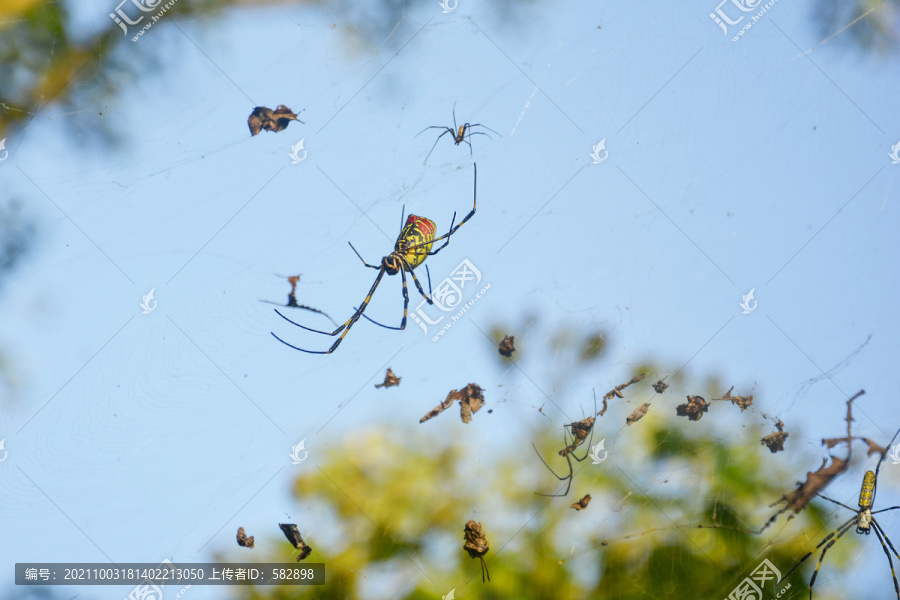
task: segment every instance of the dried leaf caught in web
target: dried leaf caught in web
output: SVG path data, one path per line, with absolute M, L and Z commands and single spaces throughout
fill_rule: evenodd
M 274 111 L 266 107 L 256 107 L 248 118 L 248 125 L 253 137 L 263 130 L 275 132 L 279 132 L 285 129 L 288 125 L 290 121 L 295 120 L 302 123 L 294 112 L 290 109 L 283 105 L 279 105 Z
M 652 386 L 657 394 L 661 394 L 665 392 L 665 391 L 669 386 L 663 380 L 659 380 Z
M 301 277 L 300 275 L 292 276 L 278 276 L 287 279 L 291 286 L 291 290 L 288 295 L 288 299 L 286 304 L 280 304 L 280 303 L 267 300 L 261 300 L 259 301 L 284 307 L 295 308 L 306 310 L 323 315 L 330 320 L 333 324 L 337 325 L 329 315 L 320 310 L 304 305 L 298 304 L 296 297 L 296 289 Z
M 650 407 L 650 403 L 645 403 L 636 409 L 628 416 L 625 423 L 629 426 L 633 423 L 639 420 L 646 415 Z
M 469 423 L 473 414 L 477 412 L 484 406 L 484 402 L 483 389 L 475 383 L 470 383 L 461 390 L 452 390 L 448 395 L 446 399 L 420 419 L 420 424 L 436 416 L 451 406 L 454 401 L 459 400 L 460 404 L 461 419 L 463 423 Z
M 687 396 L 688 402 L 676 407 L 676 412 L 678 416 L 687 416 L 692 421 L 698 421 L 702 418 L 702 414 L 708 411 L 709 404 L 700 396 Z
M 484 405 L 483 389 L 476 384 L 472 383 L 465 387 L 461 392 L 463 396 L 460 400 L 461 419 L 463 423 L 469 423 L 474 413 L 478 412 Z
M 481 560 L 483 583 L 485 579 L 487 575 L 487 581 L 490 581 L 490 576 L 483 556 L 489 551 L 489 545 L 482 525 L 470 519 L 466 524 L 464 532 L 465 538 L 464 548 L 472 558 L 478 558 Z
M 591 500 L 591 495 L 587 494 L 581 499 L 571 505 L 571 509 L 572 508 L 578 511 L 582 510 L 587 508 L 589 503 Z
M 728 400 L 740 407 L 742 412 L 748 407 L 753 404 L 753 394 L 745 397 L 740 395 L 736 396 L 732 396 L 731 393 L 735 387 L 732 386 L 725 395 L 720 398 L 714 399 L 712 400 L 717 401 Z
M 237 531 L 236 539 L 239 546 L 245 547 L 250 549 L 254 548 L 254 536 L 246 536 L 245 531 L 243 527 L 239 527 Z
M 297 558 L 298 562 L 306 558 L 312 552 L 312 548 L 305 544 L 300 534 L 296 524 L 279 524 L 279 526 L 288 540 L 300 553 Z
M 604 396 L 604 400 L 611 400 L 613 397 L 624 398 L 624 395 L 620 391 L 631 385 L 640 381 L 646 377 L 646 374 L 642 374 L 633 378 L 629 381 L 616 387 Z
M 603 407 L 597 414 L 597 416 L 603 416 L 607 409 L 608 405 L 607 406 L 608 401 L 615 397 L 624 398 L 624 396 L 621 391 L 625 388 L 640 381 L 646 377 L 646 374 L 640 374 L 629 381 L 616 387 L 612 390 L 603 396 Z
M 517 351 L 514 344 L 514 336 L 505 336 L 499 345 L 499 353 L 506 357 L 511 357 L 513 352 Z
M 397 376 L 392 372 L 391 368 L 388 368 L 386 372 L 385 377 L 383 383 L 379 384 L 375 384 L 375 388 L 398 386 L 402 378 Z
M 761 439 L 761 444 L 766 445 L 771 452 L 774 453 L 784 450 L 784 442 L 790 434 L 784 430 L 784 423 L 779 419 L 775 426 L 779 430 L 766 436 Z

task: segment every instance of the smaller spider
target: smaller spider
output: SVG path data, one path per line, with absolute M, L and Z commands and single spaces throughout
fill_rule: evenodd
M 436 128 L 444 131 L 439 135 L 424 161 L 423 164 L 427 164 L 427 160 L 430 156 L 440 139 L 449 132 L 456 146 L 463 142 L 468 144 L 470 148 L 470 156 L 472 156 L 472 145 L 468 138 L 478 134 L 485 135 L 491 139 L 491 136 L 483 132 L 476 132 L 470 131 L 475 127 L 481 127 L 490 131 L 499 136 L 500 134 L 492 129 L 479 123 L 472 124 L 468 123 L 458 127 L 455 115 L 455 109 L 456 103 L 454 103 L 453 112 L 453 128 L 445 126 L 429 126 L 424 129 L 415 136 L 417 137 L 429 129 Z
M 540 454 L 534 444 L 532 445 L 539 458 L 551 473 L 561 481 L 568 481 L 565 492 L 558 494 L 543 494 L 535 492 L 538 496 L 553 497 L 559 497 L 566 496 L 570 490 L 574 474 L 574 469 L 571 460 L 573 458 L 580 463 L 588 457 L 588 451 L 580 458 L 575 454 L 575 450 L 590 436 L 589 447 L 592 439 L 595 417 L 588 417 L 580 421 L 564 425 L 564 442 L 566 446 L 557 453 L 566 459 L 569 470 L 568 475 L 560 476 L 550 467 Z M 573 440 L 569 444 L 569 436 Z M 595 398 L 595 411 L 596 409 L 596 396 Z

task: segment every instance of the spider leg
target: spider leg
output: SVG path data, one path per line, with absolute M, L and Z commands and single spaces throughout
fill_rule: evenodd
M 883 453 L 876 467 L 875 474 L 875 488 L 873 488 L 872 499 L 873 504 L 874 502 L 875 496 L 877 489 L 877 480 L 880 467 L 884 460 L 887 455 L 887 448 L 892 447 L 895 441 L 900 433 L 900 429 L 898 429 L 891 441 L 885 448 L 885 452 Z
M 823 499 L 843 507 L 852 511 L 853 512 L 859 512 L 859 508 L 854 508 L 822 495 L 817 493 L 816 495 Z
M 445 243 L 437 249 L 427 253 L 429 256 L 437 254 L 438 252 L 449 244 L 449 237 L 453 234 L 466 222 L 475 214 L 477 201 L 477 163 L 474 167 L 475 173 L 474 177 L 473 200 L 473 209 L 468 213 L 464 219 L 454 226 L 451 226 L 450 231 L 447 233 L 426 243 L 419 244 L 408 247 L 408 250 L 414 249 L 418 247 L 429 245 L 441 240 L 448 239 Z M 455 219 L 455 212 L 454 214 L 454 221 Z
M 568 452 L 565 456 L 569 467 L 569 475 L 562 477 L 557 474 L 552 469 L 541 456 L 534 445 L 533 443 L 532 445 L 542 462 L 554 476 L 561 481 L 569 481 L 566 490 L 561 494 L 543 494 L 535 492 L 536 495 L 547 497 L 561 497 L 567 495 L 571 486 L 573 475 L 573 469 Z
M 428 154 L 422 164 L 427 164 L 427 160 L 430 156 L 439 141 L 442 137 L 448 133 L 454 134 L 448 127 L 444 127 L 444 131 L 438 137 L 430 150 Z M 438 126 L 431 126 L 436 127 L 441 128 Z
M 323 315 L 327 318 L 336 326 L 338 326 L 333 319 L 326 313 L 320 310 L 304 305 L 300 305 L 296 303 L 292 304 L 282 305 L 276 302 L 265 300 L 259 300 L 262 302 L 284 307 L 292 307 L 296 308 L 303 309 Z
M 810 600 L 812 600 L 812 589 L 818 574 L 819 569 L 824 559 L 826 553 L 836 542 L 842 536 L 851 529 L 847 526 L 832 540 L 824 548 L 810 581 Z M 855 516 L 850 524 L 851 526 L 855 521 Z
M 376 321 L 365 315 L 360 315 L 363 317 L 373 323 L 383 328 L 400 331 L 405 329 L 407 319 L 409 298 L 405 273 L 402 269 L 400 272 L 402 281 L 402 292 L 404 300 L 404 311 L 402 320 L 399 327 L 385 325 Z
M 478 123 L 475 124 L 471 124 L 469 127 L 470 129 L 475 127 L 478 126 L 482 127 L 501 137 L 503 136 L 496 131 L 482 124 Z M 482 133 L 480 132 L 472 132 L 475 133 Z M 488 134 L 483 134 L 486 135 Z
M 380 269 L 381 267 L 379 266 L 371 265 L 366 262 L 361 256 L 359 253 L 348 240 L 348 244 L 353 250 L 366 267 L 376 269 Z
M 330 354 L 336 349 L 346 336 L 355 322 L 362 316 L 382 278 L 386 270 L 382 268 L 373 283 L 367 296 L 357 311 L 346 322 L 331 333 L 321 331 L 306 327 L 287 318 L 276 309 L 275 312 L 280 316 L 289 322 L 303 329 L 322 334 L 334 336 L 343 331 L 341 335 L 327 351 L 313 351 L 300 348 L 292 345 L 281 339 L 273 332 L 270 333 L 282 343 L 296 350 L 308 353 L 317 354 Z
M 481 561 L 483 581 L 484 584 L 485 579 L 485 575 L 487 575 L 487 581 L 490 582 L 490 577 L 488 569 L 485 561 L 483 557 L 483 556 L 480 557 Z
M 883 531 L 879 525 L 873 519 L 872 528 L 875 532 L 879 540 L 890 565 L 895 590 L 898 600 L 900 600 L 900 585 L 898 582 L 892 559 L 884 540 L 882 536 L 887 540 L 887 535 Z M 900 561 L 900 555 L 897 555 L 897 552 L 891 543 L 891 548 L 898 557 Z M 890 543 L 889 538 L 887 543 Z
M 881 509 L 877 511 L 873 511 L 872 514 L 876 514 L 892 510 L 900 509 L 900 506 L 895 506 L 889 508 Z
M 810 583 L 811 588 L 817 575 L 819 567 L 820 567 L 826 551 L 856 522 L 857 517 L 854 515 L 827 536 L 812 550 L 805 555 L 780 579 L 778 583 L 782 582 L 792 573 L 807 559 L 826 542 L 829 542 L 823 552 Z M 835 539 L 835 534 L 838 534 Z

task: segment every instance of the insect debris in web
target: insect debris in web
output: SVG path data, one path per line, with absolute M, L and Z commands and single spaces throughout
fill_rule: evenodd
M 248 124 L 252 137 L 264 130 L 274 132 L 279 132 L 285 129 L 292 120 L 304 123 L 298 119 L 298 115 L 284 105 L 278 105 L 275 110 L 263 106 L 255 107 L 248 119 Z
M 591 495 L 587 493 L 584 497 L 572 504 L 570 508 L 580 511 L 586 509 L 588 505 L 591 500 Z
M 300 534 L 296 524 L 279 524 L 279 526 L 288 540 L 299 552 L 297 559 L 298 562 L 306 558 L 312 552 L 312 548 L 305 544 Z
M 657 394 L 663 394 L 669 386 L 661 378 L 652 386 Z
M 634 377 L 629 381 L 616 387 L 612 390 L 603 396 L 603 408 L 597 414 L 597 416 L 603 416 L 607 409 L 607 402 L 615 397 L 624 398 L 622 390 L 633 384 L 638 382 L 645 378 L 647 374 L 645 373 Z
M 246 536 L 245 531 L 243 527 L 239 527 L 237 531 L 236 539 L 239 546 L 245 547 L 250 549 L 254 548 L 254 536 Z
M 500 342 L 498 350 L 501 355 L 508 358 L 512 356 L 512 355 L 516 350 L 514 343 L 514 336 L 505 336 L 501 342 Z
M 769 506 L 773 507 L 783 503 L 785 505 L 772 515 L 759 531 L 761 533 L 775 521 L 779 515 L 789 510 L 796 514 L 800 512 L 808 503 L 836 477 L 847 470 L 852 456 L 852 445 L 853 437 L 851 432 L 852 416 L 852 404 L 854 400 L 863 395 L 866 391 L 862 390 L 847 401 L 847 433 L 846 437 L 827 440 L 834 443 L 826 444 L 824 438 L 822 443 L 831 448 L 840 443 L 847 443 L 847 457 L 843 459 L 831 455 L 831 465 L 827 464 L 829 457 L 823 458 L 821 466 L 814 472 L 808 471 L 804 482 L 797 482 L 795 489 L 788 493 L 782 495 L 780 499 Z
M 436 416 L 451 406 L 455 400 L 459 400 L 461 417 L 462 422 L 467 424 L 471 421 L 472 415 L 480 410 L 484 405 L 483 389 L 478 385 L 474 383 L 470 383 L 461 390 L 453 390 L 447 395 L 446 399 L 420 419 L 420 424 Z
M 685 416 L 692 421 L 699 421 L 702 417 L 703 413 L 708 412 L 709 405 L 701 396 L 687 396 L 687 402 L 676 407 L 676 414 L 679 416 Z
M 725 395 L 720 398 L 711 399 L 714 401 L 722 401 L 727 400 L 741 408 L 741 412 L 753 404 L 753 395 L 745 396 L 740 395 L 736 396 L 732 396 L 731 393 L 735 387 L 732 386 Z
M 650 403 L 644 403 L 639 407 L 632 412 L 626 419 L 626 425 L 630 426 L 633 423 L 639 420 L 644 417 L 647 413 L 650 407 Z
M 481 562 L 483 583 L 486 576 L 489 583 L 490 576 L 483 556 L 489 551 L 489 545 L 482 525 L 470 519 L 466 524 L 464 531 L 465 541 L 464 548 L 472 558 L 479 558 Z
M 777 431 L 766 436 L 761 439 L 761 444 L 766 445 L 772 454 L 784 450 L 784 443 L 789 435 L 789 432 L 784 431 L 785 424 L 779 419 L 775 425 Z
M 296 298 L 296 287 L 300 280 L 301 275 L 291 276 L 285 276 L 277 275 L 287 280 L 291 286 L 291 290 L 288 295 L 288 299 L 287 304 L 280 304 L 280 303 L 267 300 L 261 300 L 259 301 L 279 306 L 306 310 L 323 315 L 336 325 L 334 321 L 329 315 L 322 311 L 308 306 L 299 304 Z
M 396 376 L 389 367 L 386 372 L 385 377 L 383 383 L 379 384 L 375 384 L 375 388 L 384 388 L 396 386 L 400 385 L 401 377 Z

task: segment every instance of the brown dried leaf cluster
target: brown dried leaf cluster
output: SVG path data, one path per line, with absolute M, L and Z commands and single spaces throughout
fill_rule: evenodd
M 571 509 L 572 508 L 578 511 L 586 509 L 588 505 L 591 500 L 591 495 L 587 494 L 581 499 L 571 505 Z
M 459 400 L 460 406 L 461 419 L 463 423 L 469 423 L 474 413 L 478 412 L 484 405 L 483 389 L 475 383 L 470 383 L 461 390 L 452 390 L 448 395 L 446 399 L 420 419 L 420 424 L 436 416 L 451 406 L 455 400 Z
M 708 412 L 709 405 L 701 396 L 687 396 L 688 402 L 680 405 L 676 407 L 676 414 L 679 416 L 686 416 L 692 421 L 699 421 L 702 417 L 703 413 Z
M 505 336 L 499 345 L 499 353 L 505 357 L 511 357 L 513 352 L 517 351 L 514 344 L 514 336 Z
M 807 477 L 805 482 L 799 484 L 795 490 L 784 496 L 782 500 L 787 503 L 786 508 L 798 512 L 821 490 L 835 477 L 847 469 L 849 462 L 837 457 L 831 457 L 832 463 L 826 467 L 827 459 L 823 459 L 822 466 L 815 472 L 807 472 Z
M 391 368 L 388 368 L 386 372 L 385 377 L 383 383 L 379 384 L 375 384 L 375 388 L 398 386 L 402 378 L 397 376 L 392 372 Z
M 622 390 L 629 386 L 638 382 L 645 378 L 647 374 L 640 374 L 629 381 L 618 386 L 603 396 L 603 407 L 597 414 L 597 416 L 603 416 L 608 407 L 608 401 L 615 397 L 624 398 Z
M 766 445 L 772 454 L 784 450 L 784 442 L 790 434 L 784 430 L 785 424 L 779 419 L 775 424 L 777 431 L 766 436 L 761 439 L 761 444 Z
M 239 527 L 237 531 L 236 537 L 238 545 L 244 547 L 252 549 L 254 546 L 254 536 L 246 536 L 245 531 L 243 527 Z
M 465 541 L 464 548 L 472 558 L 479 558 L 481 561 L 483 581 L 487 575 L 487 581 L 490 581 L 490 576 L 483 556 L 489 551 L 489 545 L 483 528 L 481 524 L 470 519 L 466 524 L 464 531 Z
M 715 401 L 728 400 L 740 407 L 742 412 L 748 407 L 753 404 L 753 395 L 745 396 L 740 395 L 736 396 L 732 396 L 731 393 L 735 387 L 732 386 L 725 395 L 720 398 L 714 399 Z
M 255 136 L 263 130 L 275 132 L 279 132 L 285 129 L 288 125 L 290 121 L 295 120 L 302 123 L 294 112 L 284 105 L 280 105 L 274 110 L 264 107 L 256 107 L 248 118 L 248 125 L 252 135 Z
M 650 407 L 650 403 L 644 403 L 630 414 L 626 420 L 626 425 L 630 426 L 633 423 L 639 420 L 646 415 Z
M 296 560 L 299 562 L 309 556 L 312 550 L 309 546 L 305 544 L 300 534 L 296 524 L 279 524 L 279 526 L 290 543 L 300 552 Z

